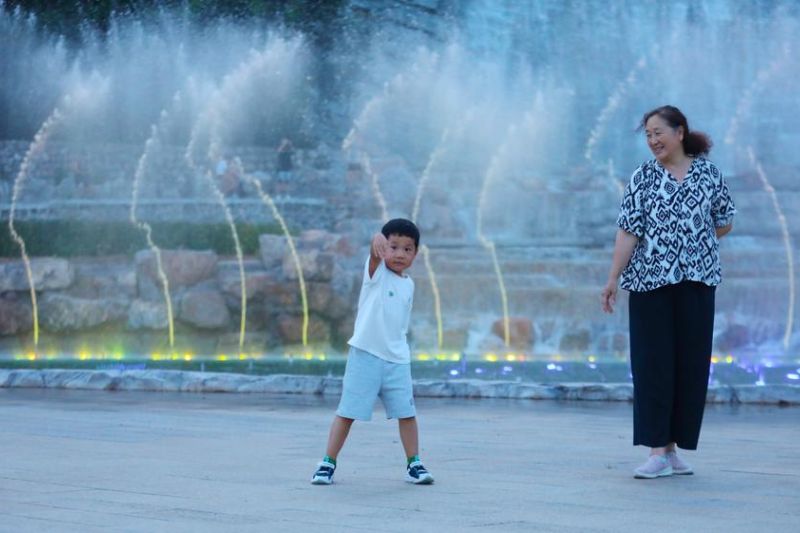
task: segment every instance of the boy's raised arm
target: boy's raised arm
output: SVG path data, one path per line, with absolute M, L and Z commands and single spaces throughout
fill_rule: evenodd
M 377 268 L 384 257 L 387 244 L 387 240 L 382 233 L 377 233 L 372 240 L 370 251 L 369 270 L 369 277 L 372 278 Z

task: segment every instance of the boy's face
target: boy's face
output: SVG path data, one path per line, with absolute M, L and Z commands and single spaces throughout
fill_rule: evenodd
M 409 237 L 392 234 L 387 239 L 387 245 L 385 251 L 384 260 L 387 267 L 395 273 L 400 274 L 412 265 L 417 253 L 417 249 L 413 239 Z

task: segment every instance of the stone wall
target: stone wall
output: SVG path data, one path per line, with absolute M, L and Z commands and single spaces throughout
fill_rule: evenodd
M 41 331 L 40 349 L 42 353 L 78 353 L 82 351 L 123 352 L 143 354 L 168 350 L 169 312 L 154 251 L 142 249 L 132 261 L 125 258 L 68 259 L 56 258 L 33 258 L 31 262 L 32 277 L 37 293 L 38 320 Z M 242 312 L 241 279 L 238 261 L 206 251 L 161 250 L 161 268 L 168 284 L 174 325 L 176 351 L 206 354 L 237 353 Z M 349 238 L 321 231 L 306 231 L 294 240 L 308 294 L 309 340 L 316 344 L 341 348 L 351 332 L 361 275 L 357 250 Z M 302 340 L 303 311 L 295 262 L 285 237 L 264 234 L 260 239 L 260 257 L 247 257 L 243 263 L 246 300 L 246 351 L 263 353 L 278 346 L 299 344 Z M 17 353 L 31 348 L 33 323 L 28 279 L 22 261 L 0 262 L 0 352 Z

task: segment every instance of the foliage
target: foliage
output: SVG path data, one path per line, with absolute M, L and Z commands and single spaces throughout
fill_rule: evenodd
M 25 12 L 35 14 L 41 28 L 51 33 L 65 36 L 70 43 L 79 41 L 82 28 L 86 24 L 104 33 L 108 30 L 114 16 L 125 15 L 144 17 L 157 10 L 170 9 L 183 9 L 201 25 L 220 18 L 251 19 L 280 24 L 307 34 L 315 41 L 324 41 L 331 33 L 330 29 L 338 23 L 345 0 L 227 0 L 223 2 L 215 0 L 43 0 L 5 0 L 5 7 L 9 10 L 20 8 Z
M 126 222 L 101 222 L 70 220 L 54 221 L 21 221 L 15 223 L 15 228 L 25 241 L 28 254 L 34 256 L 78 257 L 83 256 L 130 255 L 147 247 L 144 231 Z M 212 250 L 221 255 L 231 255 L 235 253 L 230 227 L 225 224 L 202 224 L 182 222 L 151 223 L 154 243 L 164 249 Z M 236 225 L 244 254 L 251 255 L 258 253 L 258 237 L 262 234 L 277 234 L 281 231 L 277 224 L 242 224 Z M 18 258 L 21 251 L 7 230 L 0 233 L 0 257 Z

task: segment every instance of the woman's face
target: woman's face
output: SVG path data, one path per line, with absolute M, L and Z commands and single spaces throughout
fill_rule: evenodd
M 662 163 L 673 161 L 677 158 L 683 156 L 684 152 L 682 143 L 684 131 L 681 126 L 674 128 L 663 118 L 656 114 L 650 117 L 645 124 L 645 130 L 648 146 L 658 161 Z

